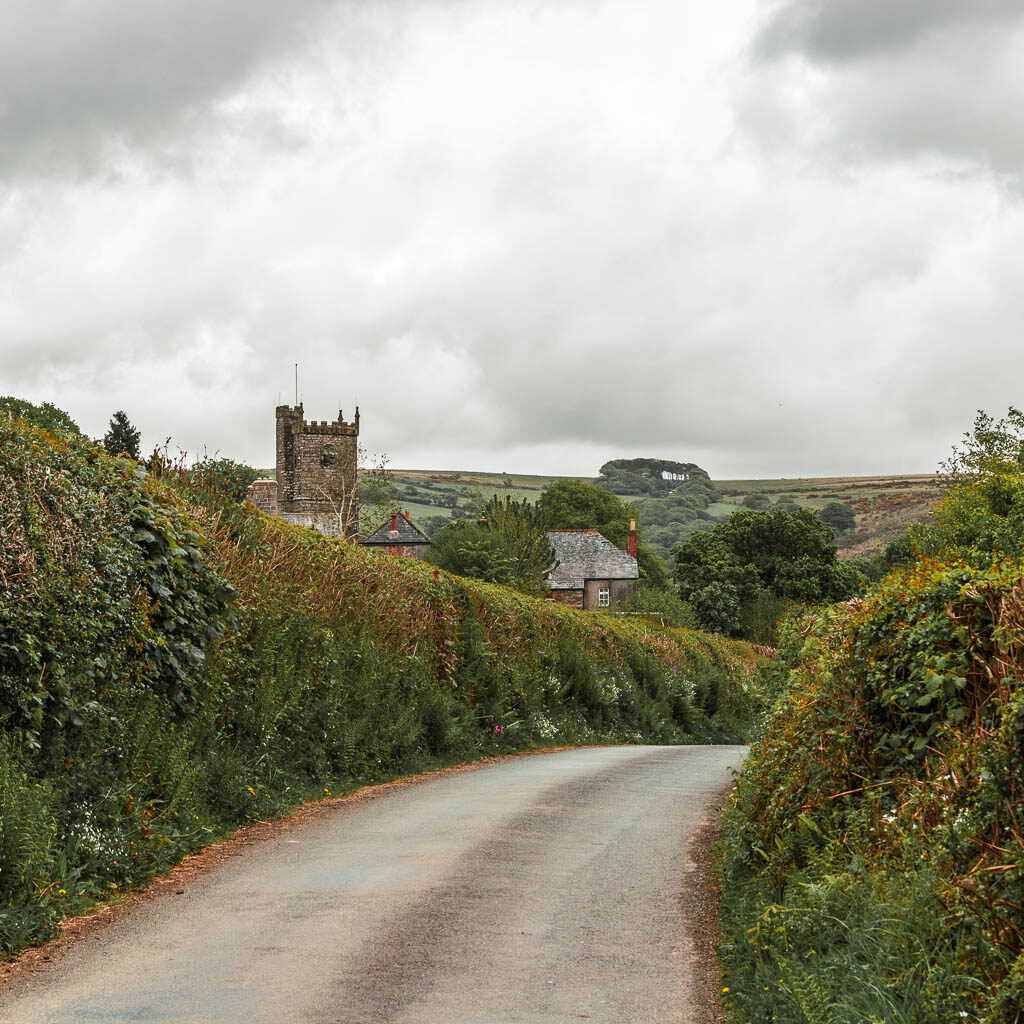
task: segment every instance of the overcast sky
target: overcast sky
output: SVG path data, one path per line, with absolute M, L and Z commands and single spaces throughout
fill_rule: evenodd
M 1017 0 L 522 0 L 59 0 L 5 0 L 0 46 L 0 392 L 62 406 L 94 437 L 124 408 L 150 450 L 157 442 L 272 465 L 275 404 L 293 401 L 295 361 L 307 418 L 326 419 L 361 405 L 363 445 L 401 467 L 592 474 L 610 457 L 656 456 L 700 463 L 714 478 L 930 472 L 982 407 L 996 415 L 1024 401 L 1024 130 L 1024 6 Z

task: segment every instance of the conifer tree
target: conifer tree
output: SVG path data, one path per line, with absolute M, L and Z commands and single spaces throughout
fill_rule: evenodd
M 137 461 L 140 457 L 140 432 L 134 428 L 124 412 L 119 410 L 113 416 L 110 421 L 109 428 L 103 439 L 104 448 L 110 455 L 117 455 L 126 454 Z

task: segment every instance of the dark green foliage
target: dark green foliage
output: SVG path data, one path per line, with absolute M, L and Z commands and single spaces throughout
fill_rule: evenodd
M 10 396 L 0 397 L 0 418 L 22 419 L 35 426 L 54 433 L 81 435 L 79 427 L 66 412 L 47 402 L 38 405 Z
M 889 569 L 910 563 L 915 559 L 915 555 L 912 540 L 909 534 L 905 533 L 889 543 L 884 550 L 882 557 L 884 568 Z
M 249 486 L 259 477 L 259 473 L 255 468 L 228 458 L 206 458 L 199 460 L 187 471 L 191 486 L 198 490 L 209 490 L 214 494 L 235 502 L 246 501 Z
M 750 509 L 762 511 L 772 506 L 771 498 L 764 493 L 758 492 L 753 492 L 744 496 L 742 503 L 743 507 Z
M 456 521 L 438 532 L 428 556 L 429 560 L 447 570 L 462 576 L 515 587 L 527 593 L 540 593 L 545 589 L 547 572 L 556 564 L 554 553 L 543 528 L 539 525 L 537 512 L 528 501 L 494 496 L 487 503 L 480 518 L 474 521 Z
M 110 420 L 108 431 L 104 436 L 103 443 L 105 450 L 112 455 L 127 455 L 137 461 L 140 457 L 140 432 L 132 426 L 125 412 L 118 410 Z
M 855 513 L 850 507 L 842 502 L 830 501 L 818 512 L 818 516 L 824 523 L 832 528 L 838 536 L 853 530 L 856 525 Z
M 836 600 L 856 592 L 860 574 L 838 562 L 832 531 L 807 510 L 761 512 L 742 510 L 709 532 L 696 534 L 676 550 L 676 576 L 682 597 L 693 605 L 703 628 L 732 635 L 740 634 L 745 620 L 763 622 L 766 594 L 780 602 L 814 602 Z M 761 612 L 751 608 L 760 604 Z
M 536 507 L 539 525 L 545 530 L 560 529 L 594 529 L 618 547 L 626 548 L 631 520 L 637 520 L 637 511 L 633 506 L 601 487 L 585 484 L 577 480 L 563 479 L 549 486 L 537 501 Z
M 595 486 L 633 499 L 629 515 L 643 524 L 646 542 L 640 551 L 641 579 L 654 586 L 663 586 L 659 570 L 670 557 L 673 547 L 686 540 L 710 518 L 704 510 L 721 497 L 705 471 L 693 464 L 654 459 L 614 460 L 603 465 Z M 655 564 L 654 556 L 662 560 Z
M 516 562 L 515 555 L 503 537 L 495 531 L 490 530 L 478 521 L 460 520 L 451 523 L 436 534 L 427 556 L 432 563 L 459 576 L 507 585 L 514 585 Z
M 667 626 L 691 629 L 698 629 L 697 615 L 691 605 L 685 602 L 672 590 L 653 587 L 642 582 L 623 607 L 624 611 L 649 616 L 655 621 Z
M 640 458 L 612 460 L 602 465 L 596 485 L 619 495 L 666 495 L 678 490 L 681 484 L 700 479 L 708 481 L 708 474 L 697 465 L 666 460 Z

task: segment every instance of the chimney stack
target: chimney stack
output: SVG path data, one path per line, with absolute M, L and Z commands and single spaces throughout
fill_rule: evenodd
M 628 540 L 628 551 L 629 555 L 636 559 L 637 555 L 637 538 L 636 521 L 632 519 L 630 521 L 630 528 Z
M 406 519 L 406 520 L 411 522 L 409 510 L 405 510 L 404 515 Z

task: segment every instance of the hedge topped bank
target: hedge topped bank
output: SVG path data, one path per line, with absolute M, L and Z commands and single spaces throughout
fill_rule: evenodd
M 241 822 L 283 811 L 304 799 L 415 770 L 516 749 L 583 742 L 694 742 L 743 739 L 753 717 L 753 655 L 747 646 L 684 630 L 662 630 L 642 620 L 586 615 L 286 525 L 231 500 L 213 474 L 147 471 L 130 460 L 110 457 L 79 436 L 55 434 L 9 419 L 0 421 L 0 949 L 10 952 L 50 934 L 55 921 L 141 882 Z

